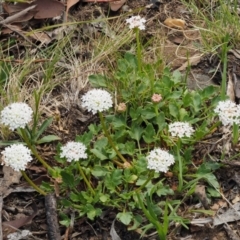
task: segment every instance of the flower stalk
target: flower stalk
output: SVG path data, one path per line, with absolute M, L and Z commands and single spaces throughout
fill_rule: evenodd
M 178 191 L 181 191 L 183 187 L 183 166 L 182 159 L 180 155 L 181 144 L 181 140 L 179 139 L 178 139 L 177 143 L 176 147 L 177 145 L 177 158 L 179 166 L 178 165 L 179 169 L 178 178 L 179 182 L 178 187 Z
M 93 195 L 95 195 L 95 192 L 86 176 L 84 173 L 84 172 L 80 164 L 79 163 L 78 161 L 77 164 L 77 165 L 80 173 L 84 181 L 90 190 Z
M 23 139 L 29 148 L 40 163 L 48 170 L 54 171 L 53 170 L 53 168 L 49 166 L 46 162 L 38 153 L 34 146 L 31 144 L 25 131 L 26 130 L 21 128 L 20 130 L 22 135 Z
M 21 170 L 21 173 L 24 178 L 29 184 L 31 186 L 40 194 L 44 195 L 45 196 L 48 194 L 41 189 L 29 178 L 25 172 Z
M 136 34 L 137 48 L 137 56 L 138 70 L 141 71 L 142 67 L 142 51 L 140 39 L 139 28 L 136 28 L 134 29 Z
M 103 115 L 100 111 L 99 113 L 99 117 L 100 117 L 101 124 L 103 128 L 104 133 L 107 138 L 109 143 L 114 150 L 118 156 L 124 163 L 128 163 L 128 162 L 122 155 L 118 150 L 113 142 L 113 141 L 106 127 Z

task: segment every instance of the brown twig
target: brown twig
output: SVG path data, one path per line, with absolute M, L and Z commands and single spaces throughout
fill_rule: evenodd
M 34 6 L 31 6 L 13 15 L 8 17 L 5 19 L 1 21 L 0 20 L 0 24 L 4 25 L 7 24 L 11 23 L 12 22 L 20 17 L 21 17 L 31 10 L 35 8 L 36 6 L 37 5 L 32 5 Z
M 49 195 L 45 196 L 45 201 L 46 215 L 48 230 L 48 239 L 51 240 L 61 240 L 61 238 L 58 221 L 57 213 L 56 208 L 57 208 L 56 199 L 54 194 L 47 194 Z

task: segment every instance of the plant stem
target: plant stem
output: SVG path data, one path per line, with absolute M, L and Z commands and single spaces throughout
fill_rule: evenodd
M 237 125 L 234 121 L 233 126 L 233 145 L 236 145 L 238 143 L 239 135 L 239 128 L 238 123 Z
M 34 155 L 38 160 L 38 161 L 42 163 L 42 164 L 46 169 L 51 170 L 53 171 L 53 167 L 52 169 L 38 153 L 34 146 L 33 147 L 29 140 L 26 134 L 25 129 L 23 129 L 21 128 L 20 130 L 22 134 L 23 139 L 26 143 L 27 145 L 30 149 Z
M 150 175 L 149 176 L 145 182 L 138 188 L 135 190 L 134 189 L 134 193 L 136 191 L 140 192 L 149 182 L 153 177 L 154 175 L 154 171 L 151 171 Z
M 137 28 L 135 28 L 136 37 L 137 45 L 137 54 L 138 70 L 141 71 L 142 69 L 142 57 L 141 46 L 139 33 L 139 29 Z
M 138 200 L 140 206 L 145 215 L 151 223 L 155 226 L 158 233 L 158 235 L 160 239 L 161 240 L 166 240 L 166 233 L 165 235 L 164 231 L 159 222 L 154 219 L 149 212 L 145 207 L 141 198 L 138 191 L 136 191 L 136 193 Z
M 103 115 L 100 111 L 99 114 L 100 119 L 103 129 L 104 132 L 106 137 L 107 137 L 108 141 L 112 147 L 115 151 L 118 156 L 124 163 L 128 163 L 127 161 L 118 150 L 113 142 L 112 138 L 111 138 L 110 134 L 109 134 L 104 121 Z
M 24 171 L 21 171 L 21 173 L 22 175 L 29 184 L 31 186 L 39 193 L 45 196 L 48 194 L 45 192 L 36 185 L 35 184 L 27 175 Z
M 95 192 L 92 187 L 85 174 L 84 173 L 84 172 L 80 164 L 79 163 L 78 161 L 77 163 L 79 170 L 80 173 L 84 180 L 84 181 L 92 193 L 94 196 L 95 194 Z
M 179 169 L 178 180 L 179 180 L 178 191 L 181 191 L 183 186 L 183 168 L 182 159 L 180 155 L 180 149 L 181 141 L 182 140 L 178 139 L 177 144 L 177 157 L 179 165 Z
M 154 108 L 156 116 L 160 115 L 159 114 L 159 108 L 158 104 L 154 104 Z

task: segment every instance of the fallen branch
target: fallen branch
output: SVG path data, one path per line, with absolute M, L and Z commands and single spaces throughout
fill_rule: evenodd
M 61 240 L 61 236 L 60 234 L 58 220 L 56 208 L 57 207 L 55 195 L 53 194 L 49 194 L 45 196 L 45 200 L 46 216 L 47 223 L 48 229 L 48 239 L 51 240 Z

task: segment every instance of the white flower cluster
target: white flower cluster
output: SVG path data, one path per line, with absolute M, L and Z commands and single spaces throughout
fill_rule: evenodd
M 10 166 L 13 170 L 18 171 L 22 170 L 23 171 L 24 171 L 28 163 L 32 161 L 31 152 L 28 148 L 21 144 L 13 144 L 13 145 L 6 147 L 4 151 L 0 152 L 2 153 L 2 161 L 3 159 L 2 165 Z
M 153 170 L 154 170 L 157 172 L 167 172 L 169 168 L 175 161 L 174 157 L 166 151 L 159 148 L 155 148 L 157 149 L 152 150 L 146 158 L 147 158 L 148 164 L 147 168 Z
M 89 91 L 81 98 L 83 107 L 87 108 L 88 111 L 93 113 L 94 114 L 98 112 L 102 112 L 112 107 L 113 105 L 112 97 L 111 96 L 107 91 L 99 89 L 93 89 Z
M 83 143 L 77 142 L 68 142 L 66 145 L 61 147 L 61 151 L 60 156 L 62 158 L 66 158 L 68 162 L 77 161 L 80 159 L 85 159 L 87 158 L 87 154 L 84 152 L 88 149 L 86 147 Z
M 169 125 L 169 131 L 171 135 L 172 136 L 181 138 L 184 137 L 191 137 L 191 136 L 194 132 L 194 130 L 189 123 L 185 122 L 175 122 L 170 124 Z
M 214 112 L 218 114 L 220 120 L 224 126 L 231 125 L 233 125 L 233 123 L 240 124 L 240 105 L 238 105 L 230 100 L 226 100 L 224 101 L 220 101 L 214 111 Z
M 18 102 L 20 103 L 13 103 L 4 108 L 1 112 L 1 117 L 0 122 L 5 125 L 9 127 L 12 131 L 18 128 L 24 128 L 32 119 L 32 114 L 33 112 L 31 108 L 25 103 Z
M 140 17 L 141 16 L 132 16 L 132 17 L 126 20 L 126 21 L 129 25 L 129 27 L 130 29 L 137 28 L 140 30 L 145 30 L 145 24 L 146 20 L 145 19 Z

